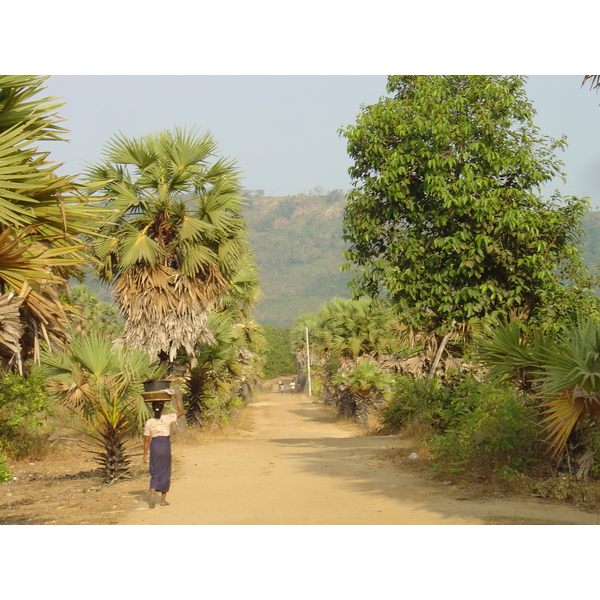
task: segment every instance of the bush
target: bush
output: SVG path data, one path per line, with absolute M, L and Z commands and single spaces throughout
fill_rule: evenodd
M 523 472 L 533 465 L 541 450 L 540 430 L 535 409 L 524 404 L 522 399 L 508 386 L 491 385 L 467 379 L 457 388 L 450 404 L 445 411 L 447 419 L 443 431 L 432 436 L 428 444 L 437 462 L 436 468 L 453 472 L 483 468 L 486 472 L 501 473 L 508 475 L 518 472 Z
M 409 376 L 400 375 L 395 377 L 395 382 L 392 388 L 392 400 L 381 410 L 380 417 L 382 425 L 398 429 L 413 423 L 419 423 L 437 430 L 443 429 L 447 421 L 455 411 L 451 408 L 454 389 L 462 379 L 447 380 L 444 384 L 437 379 L 416 378 Z
M 12 478 L 12 473 L 8 466 L 6 457 L 3 452 L 0 451 L 0 483 L 8 481 Z
M 426 431 L 432 432 L 425 441 L 435 460 L 435 468 L 440 471 L 459 472 L 483 467 L 487 471 L 509 474 L 526 470 L 536 459 L 541 452 L 540 429 L 535 408 L 526 405 L 510 386 L 480 382 L 466 375 L 457 375 L 445 383 L 433 378 L 429 381 L 403 376 L 397 378 L 392 401 L 382 410 L 380 417 L 383 425 L 398 428 L 415 423 L 424 425 Z
M 5 373 L 0 378 L 0 443 L 4 452 L 8 455 L 18 459 L 28 455 L 32 448 L 39 440 L 43 433 L 47 417 L 52 414 L 44 388 L 45 379 L 41 369 L 35 368 L 27 378 L 11 373 Z

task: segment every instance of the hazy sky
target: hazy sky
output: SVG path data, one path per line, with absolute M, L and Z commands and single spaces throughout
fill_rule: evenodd
M 382 75 L 214 75 L 167 76 L 95 75 L 57 75 L 46 80 L 47 94 L 61 97 L 66 103 L 60 112 L 70 131 L 70 142 L 49 144 L 52 160 L 66 163 L 61 172 L 72 174 L 80 172 L 85 162 L 97 161 L 106 142 L 118 132 L 130 137 L 179 126 L 209 130 L 218 142 L 220 154 L 235 159 L 243 175 L 243 186 L 249 189 L 263 189 L 267 195 L 290 195 L 307 192 L 320 185 L 325 191 L 350 188 L 347 170 L 351 160 L 347 157 L 345 140 L 338 135 L 339 128 L 353 123 L 361 105 L 375 103 L 385 92 L 386 77 Z M 567 152 L 559 153 L 568 176 L 567 186 L 557 183 L 563 193 L 590 197 L 594 206 L 600 205 L 600 95 L 581 85 L 581 75 L 541 75 L 529 77 L 526 90 L 537 111 L 536 123 L 544 134 L 556 137 L 567 135 L 569 146 Z

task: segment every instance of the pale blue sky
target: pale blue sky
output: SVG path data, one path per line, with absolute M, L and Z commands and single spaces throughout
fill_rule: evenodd
M 361 105 L 375 103 L 385 92 L 386 77 L 382 75 L 359 76 L 301 75 L 132 76 L 128 75 L 59 75 L 48 78 L 46 93 L 63 98 L 66 104 L 60 112 L 70 130 L 70 142 L 49 144 L 52 160 L 66 163 L 61 172 L 72 174 L 80 172 L 85 162 L 97 162 L 108 139 L 119 132 L 131 137 L 176 126 L 196 127 L 201 131 L 209 130 L 218 142 L 220 153 L 234 159 L 242 172 L 244 188 L 263 189 L 267 195 L 290 195 L 308 192 L 320 185 L 325 191 L 350 188 L 347 170 L 350 163 L 343 138 L 338 135 L 338 129 L 354 122 Z M 600 205 L 600 95 L 581 85 L 581 75 L 530 77 L 527 86 L 528 94 L 538 112 L 536 122 L 543 133 L 555 137 L 567 134 L 569 148 L 559 155 L 565 164 L 568 180 L 564 187 L 557 181 L 563 193 L 590 197 L 594 206 Z

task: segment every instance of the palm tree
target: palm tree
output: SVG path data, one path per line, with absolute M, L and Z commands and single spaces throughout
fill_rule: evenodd
M 348 391 L 353 405 L 353 413 L 360 424 L 366 425 L 368 415 L 375 406 L 381 405 L 390 398 L 394 378 L 384 370 L 370 357 L 363 357 L 353 369 L 334 375 L 333 382 Z
M 297 356 L 301 361 L 304 353 L 297 348 L 304 348 L 305 329 L 303 325 L 310 323 L 312 341 L 311 345 L 316 376 L 323 388 L 323 398 L 325 402 L 334 405 L 340 414 L 359 418 L 363 418 L 363 412 L 359 413 L 355 395 L 343 379 L 335 378 L 336 374 L 343 374 L 355 370 L 363 360 L 372 359 L 384 371 L 390 372 L 398 369 L 402 358 L 411 352 L 399 339 L 394 329 L 395 319 L 391 310 L 378 302 L 367 298 L 352 300 L 335 298 L 321 306 L 313 321 L 305 315 L 297 320 L 292 330 L 292 335 L 297 351 Z M 361 407 L 368 406 L 362 402 Z
M 99 231 L 104 238 L 94 246 L 100 262 L 99 278 L 114 285 L 116 299 L 126 320 L 121 340 L 127 346 L 143 348 L 152 358 L 173 362 L 182 347 L 194 365 L 197 346 L 215 342 L 206 324 L 208 317 L 231 287 L 233 277 L 237 275 L 248 251 L 243 220 L 238 173 L 231 162 L 221 158 L 211 164 L 217 146 L 208 132 L 202 135 L 176 128 L 132 140 L 117 135 L 104 151 L 106 161 L 87 170 L 88 181 L 109 198 L 108 204 L 115 216 Z
M 478 342 L 479 359 L 489 368 L 489 376 L 516 381 L 520 389 L 535 398 L 541 410 L 543 430 L 547 433 L 550 452 L 559 465 L 562 461 L 570 446 L 575 447 L 585 443 L 585 434 L 597 430 L 600 416 L 600 324 L 591 318 L 558 334 L 541 334 L 537 332 L 528 332 L 524 324 L 510 323 L 498 326 L 492 337 Z M 580 455 L 578 476 L 585 477 L 594 463 L 594 449 L 593 444 Z
M 570 329 L 565 335 L 558 339 L 556 345 L 545 351 L 543 370 L 539 376 L 541 385 L 540 396 L 544 410 L 544 423 L 550 437 L 550 443 L 554 457 L 561 457 L 572 434 L 576 434 L 579 427 L 586 423 L 597 429 L 600 416 L 600 322 L 589 320 Z
M 483 331 L 478 333 L 475 346 L 480 361 L 486 365 L 490 377 L 515 382 L 519 390 L 530 393 L 547 361 L 547 352 L 555 342 L 555 336 L 550 333 L 543 333 L 535 329 L 531 331 L 527 325 L 520 321 L 509 321 L 504 323 L 500 323 L 488 333 Z
M 142 381 L 149 379 L 162 379 L 165 369 L 160 365 L 152 364 L 147 354 L 141 350 L 113 346 L 111 341 L 98 333 L 75 338 L 68 348 L 59 353 L 44 353 L 43 361 L 48 370 L 47 391 L 79 418 L 85 426 L 84 432 L 89 436 L 90 451 L 100 465 L 106 481 L 110 482 L 128 475 L 130 468 L 129 438 L 134 431 L 141 432 L 143 424 L 150 414 L 142 399 Z
M 3 369 L 16 367 L 21 371 L 29 358 L 39 361 L 41 342 L 60 345 L 66 338 L 68 309 L 60 299 L 69 279 L 81 273 L 82 265 L 90 259 L 81 236 L 94 234 L 98 222 L 106 210 L 91 203 L 82 186 L 75 183 L 73 177 L 58 176 L 55 171 L 60 165 L 50 162 L 48 153 L 39 149 L 40 142 L 62 141 L 66 130 L 59 125 L 62 119 L 55 113 L 63 104 L 54 98 L 37 99 L 46 78 L 30 76 L 0 76 L 0 323 L 0 359 Z
M 325 357 L 338 359 L 342 364 L 354 361 L 359 357 L 366 354 L 377 357 L 398 351 L 398 340 L 392 329 L 394 318 L 390 309 L 368 298 L 353 300 L 335 298 L 321 306 L 317 314 L 318 330 L 317 350 Z
M 187 413 L 190 424 L 203 425 L 209 422 L 218 422 L 227 418 L 230 408 L 234 408 L 241 402 L 241 398 L 235 394 L 244 371 L 244 365 L 237 350 L 244 346 L 242 330 L 234 325 L 225 314 L 214 313 L 208 317 L 207 325 L 215 339 L 215 343 L 201 346 L 197 351 L 195 364 L 190 370 L 187 383 L 188 391 L 186 395 Z

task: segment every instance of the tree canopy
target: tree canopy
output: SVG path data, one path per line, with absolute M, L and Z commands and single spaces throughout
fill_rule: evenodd
M 363 107 L 354 124 L 341 131 L 353 164 L 349 170 L 354 184 L 344 213 L 344 237 L 350 246 L 345 255 L 354 276 L 352 283 L 356 295 L 388 295 L 410 325 L 435 327 L 493 314 L 526 318 L 550 304 L 561 304 L 567 287 L 564 282 L 581 282 L 587 273 L 582 268 L 577 246 L 581 232 L 579 223 L 588 205 L 587 199 L 560 196 L 556 191 L 549 200 L 543 197 L 543 187 L 564 174 L 555 153 L 567 143 L 543 135 L 533 121 L 535 112 L 525 93 L 524 78 L 513 76 L 390 76 L 386 95 L 375 104 Z
M 126 319 L 122 339 L 128 346 L 144 348 L 152 357 L 162 356 L 173 362 L 180 347 L 193 357 L 196 345 L 216 341 L 206 325 L 207 317 L 225 295 L 229 293 L 228 302 L 244 302 L 244 294 L 256 294 L 242 214 L 238 172 L 233 163 L 223 158 L 215 159 L 216 143 L 208 132 L 201 135 L 181 129 L 163 131 L 135 139 L 116 136 L 105 148 L 105 161 L 88 169 L 88 178 L 108 199 L 107 206 L 115 212 L 112 217 L 100 230 L 100 236 L 94 246 L 100 263 L 99 278 L 107 283 L 114 283 L 115 296 Z

